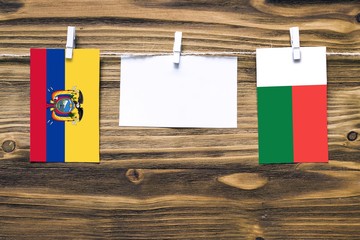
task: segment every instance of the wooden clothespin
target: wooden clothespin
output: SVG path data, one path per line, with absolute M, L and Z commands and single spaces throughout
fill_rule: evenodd
M 67 38 L 65 54 L 66 59 L 72 59 L 73 54 L 73 50 L 75 47 L 75 27 L 71 26 L 68 26 L 67 34 Z
M 175 32 L 174 46 L 173 49 L 173 61 L 175 64 L 179 64 L 180 62 L 181 49 L 182 39 L 182 32 Z
M 293 60 L 296 61 L 300 61 L 301 59 L 300 43 L 299 28 L 300 27 L 292 27 L 291 29 L 290 27 L 290 32 L 291 44 L 293 51 Z

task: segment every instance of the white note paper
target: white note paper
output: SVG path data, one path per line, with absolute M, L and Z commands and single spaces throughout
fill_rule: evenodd
M 128 126 L 161 127 L 196 128 L 237 128 L 237 57 L 181 56 L 180 64 L 174 64 L 172 60 L 173 56 L 155 56 L 153 57 L 121 57 L 121 66 L 120 107 L 119 126 Z

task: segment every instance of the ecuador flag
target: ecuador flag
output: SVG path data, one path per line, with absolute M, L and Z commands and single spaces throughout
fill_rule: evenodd
M 326 63 L 326 47 L 301 48 L 301 60 L 298 62 L 292 60 L 292 48 L 286 48 L 257 49 L 257 84 L 258 118 L 259 156 L 259 160 L 260 164 L 279 163 L 328 162 L 327 117 L 327 86 Z
M 77 49 L 73 50 L 73 59 L 65 59 L 65 49 L 30 49 L 30 162 L 99 162 L 99 60 L 99 50 Z

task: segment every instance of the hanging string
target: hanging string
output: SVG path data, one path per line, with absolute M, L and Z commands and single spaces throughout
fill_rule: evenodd
M 100 56 L 105 57 L 118 57 L 145 56 L 143 57 L 150 56 L 164 56 L 173 55 L 173 53 L 171 52 L 147 52 L 142 53 L 120 52 L 102 52 L 101 51 Z M 231 52 L 187 52 L 185 51 L 180 54 L 183 56 L 190 56 L 188 55 L 197 56 L 233 56 L 252 55 L 256 55 L 256 51 L 241 51 L 235 52 L 237 51 Z M 327 52 L 326 54 L 329 56 L 360 56 L 360 52 Z M 30 54 L 0 54 L 0 57 L 7 58 L 23 58 L 30 57 Z
M 228 56 L 247 55 L 256 55 L 255 51 L 252 52 L 248 51 L 234 52 L 193 52 L 185 51 L 180 53 L 183 56 L 188 56 L 192 55 L 193 56 Z M 156 52 L 138 53 L 122 52 L 124 53 L 110 52 L 105 52 L 100 54 L 102 56 L 116 56 L 120 57 L 127 56 L 166 56 L 173 55 L 172 51 L 167 53 Z

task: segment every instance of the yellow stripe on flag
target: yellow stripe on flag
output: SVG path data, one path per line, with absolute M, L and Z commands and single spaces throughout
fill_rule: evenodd
M 95 49 L 75 49 L 73 52 L 73 59 L 65 59 L 65 86 L 66 90 L 70 90 L 74 88 L 81 91 L 83 95 L 83 102 L 82 106 L 83 110 L 83 116 L 81 120 L 75 124 L 68 122 L 65 123 L 65 162 L 99 162 L 99 74 L 100 61 L 99 58 L 99 50 Z

